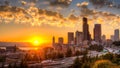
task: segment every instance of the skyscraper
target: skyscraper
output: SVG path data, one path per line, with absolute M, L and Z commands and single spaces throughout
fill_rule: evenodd
M 53 35 L 52 42 L 53 47 L 55 44 L 55 37 Z
M 106 36 L 104 35 L 103 34 L 101 38 L 104 42 L 106 40 Z
M 115 29 L 114 34 L 114 41 L 119 41 L 119 29 Z
M 62 45 L 63 45 L 64 40 L 63 37 L 59 37 L 58 39 L 58 43 Z
M 94 40 L 97 42 L 101 42 L 101 24 L 95 24 L 94 31 Z
M 68 32 L 68 44 L 74 44 L 74 33 L 72 32 Z
M 106 36 L 104 35 L 103 34 L 101 38 L 102 42 L 102 45 L 105 45 L 106 41 Z
M 89 26 L 87 22 L 87 18 L 84 17 L 83 20 L 83 41 L 86 40 L 90 41 L 89 40 L 91 39 L 89 31 Z
M 111 35 L 111 40 L 114 41 L 114 35 Z
M 76 31 L 76 39 L 75 37 L 76 41 L 76 44 L 77 46 L 81 44 L 83 39 L 83 33 L 78 31 Z

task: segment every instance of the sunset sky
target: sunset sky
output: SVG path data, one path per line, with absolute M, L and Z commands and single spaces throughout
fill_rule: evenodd
M 114 29 L 120 29 L 120 0 L 0 0 L 0 41 L 15 42 L 27 42 L 35 38 L 39 38 L 41 41 L 41 43 L 51 43 L 52 41 L 52 37 L 55 36 L 57 42 L 57 38 L 60 37 L 64 37 L 66 43 L 67 41 L 67 32 L 74 32 L 77 30 L 82 31 L 82 18 L 87 16 L 89 25 L 90 32 L 93 36 L 93 32 L 94 24 L 99 23 L 102 25 L 102 35 L 104 34 L 108 37 L 106 38 L 110 38 L 110 35 L 113 35 L 114 31 Z

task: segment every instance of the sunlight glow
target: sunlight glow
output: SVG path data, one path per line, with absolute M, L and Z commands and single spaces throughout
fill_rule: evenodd
M 39 40 L 35 40 L 34 39 L 33 44 L 37 46 L 40 45 L 40 41 Z
M 34 46 L 40 46 L 43 42 L 43 40 L 38 37 L 33 37 L 30 41 L 33 45 Z

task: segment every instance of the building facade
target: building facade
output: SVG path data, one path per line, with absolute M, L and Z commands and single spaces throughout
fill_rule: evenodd
M 52 46 L 56 45 L 55 44 L 55 37 L 53 35 L 52 42 Z
M 114 41 L 119 41 L 119 29 L 115 29 L 114 32 Z
M 65 44 L 64 43 L 64 41 L 63 37 L 59 37 L 58 39 L 58 43 L 61 45 Z
M 72 32 L 68 32 L 68 43 L 69 45 L 74 44 L 74 33 Z
M 77 46 L 82 44 L 83 37 L 83 33 L 78 31 L 77 30 L 75 34 L 77 35 L 75 35 L 76 43 Z
M 85 40 L 89 40 L 87 41 L 91 40 L 91 36 L 89 32 L 89 26 L 87 22 L 88 21 L 87 18 L 84 17 L 83 20 L 83 42 Z
M 101 24 L 95 24 L 94 29 L 94 39 L 95 41 L 100 43 L 101 41 Z

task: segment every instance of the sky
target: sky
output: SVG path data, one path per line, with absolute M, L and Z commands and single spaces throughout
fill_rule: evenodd
M 113 35 L 115 29 L 120 29 L 120 0 L 0 0 L 0 41 L 13 42 L 26 42 L 31 40 L 35 38 L 39 38 L 42 42 L 43 43 L 51 43 L 52 41 L 52 37 L 55 36 L 57 43 L 58 37 L 63 37 L 66 44 L 67 40 L 67 32 L 74 32 L 77 30 L 82 31 L 82 19 L 83 17 L 87 17 L 88 18 L 89 30 L 93 38 L 93 32 L 94 24 L 101 24 L 102 26 L 102 35 L 104 34 L 108 38 L 110 38 L 110 35 Z

